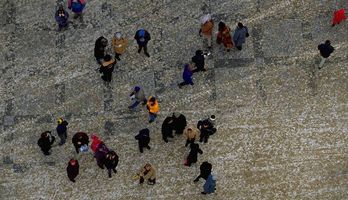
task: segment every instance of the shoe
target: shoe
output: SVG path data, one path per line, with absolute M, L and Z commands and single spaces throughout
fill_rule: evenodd
M 112 177 L 111 174 L 107 177 L 111 178 Z
M 200 180 L 196 179 L 193 181 L 195 183 L 199 181 Z
M 201 193 L 201 194 L 206 195 L 208 193 L 202 192 Z
M 181 90 L 182 86 L 179 84 L 178 85 L 178 86 Z
M 117 173 L 117 170 L 115 169 L 112 170 L 114 171 L 112 172 Z
M 174 138 L 174 136 L 172 135 L 167 136 L 170 138 Z
M 212 49 L 212 46 L 208 46 L 208 49 Z
M 154 122 L 154 120 L 149 120 L 149 124 L 150 123 Z
M 138 53 L 142 52 L 141 51 L 141 49 L 138 49 Z
M 144 53 L 147 57 L 151 57 L 150 56 L 147 52 L 145 53 Z
M 70 180 L 75 183 L 77 181 L 74 180 Z
M 60 143 L 57 145 L 61 146 L 65 143 Z
M 149 150 L 152 148 L 149 146 L 145 147 Z

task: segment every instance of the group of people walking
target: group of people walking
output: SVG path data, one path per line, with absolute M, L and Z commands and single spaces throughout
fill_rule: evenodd
M 215 126 L 215 114 L 204 120 L 199 120 L 196 125 L 188 125 L 186 118 L 183 114 L 173 113 L 172 115 L 165 118 L 162 124 L 161 130 L 162 138 L 165 143 L 169 143 L 171 138 L 175 135 L 183 135 L 186 139 L 183 145 L 191 150 L 184 161 L 184 165 L 189 167 L 198 161 L 198 154 L 204 154 L 196 140 L 202 143 L 207 143 L 210 136 L 214 134 L 217 130 Z M 110 179 L 113 173 L 117 173 L 116 169 L 119 161 L 117 153 L 108 147 L 97 135 L 93 134 L 89 137 L 87 133 L 83 132 L 78 132 L 72 136 L 72 140 L 76 153 L 82 153 L 91 150 L 99 168 L 103 169 L 107 169 Z M 95 41 L 94 54 L 97 63 L 100 65 L 99 72 L 103 74 L 101 77 L 105 82 L 112 82 L 112 74 L 118 61 L 120 61 L 123 54 L 125 53 L 129 43 L 128 39 L 119 31 L 114 33 L 111 39 L 111 44 L 114 56 L 105 51 L 109 43 L 108 39 L 102 36 Z M 207 70 L 205 66 L 205 58 L 210 55 L 210 51 L 213 47 L 213 39 L 214 21 L 209 13 L 202 17 L 199 32 L 199 36 L 206 40 L 208 51 L 198 50 L 195 53 L 190 62 L 184 64 L 184 70 L 182 76 L 183 82 L 179 83 L 177 87 L 181 88 L 186 85 L 194 85 L 192 78 L 193 74 L 197 72 L 203 72 Z M 238 22 L 233 34 L 231 34 L 231 28 L 223 22 L 221 20 L 218 24 L 218 30 L 216 38 L 216 43 L 223 46 L 225 52 L 229 52 L 235 47 L 238 51 L 242 50 L 247 37 L 249 37 L 249 31 L 247 27 L 240 22 Z M 159 104 L 157 98 L 153 96 L 146 98 L 144 89 L 140 86 L 135 86 L 131 91 L 129 95 L 131 102 L 128 108 L 133 111 L 140 103 L 147 108 L 149 115 L 149 123 L 155 122 L 159 109 Z M 196 182 L 201 178 L 206 180 L 202 194 L 213 193 L 216 188 L 216 180 L 212 173 L 212 164 L 206 161 L 200 165 L 200 175 L 193 181 Z M 146 180 L 148 184 L 152 185 L 156 183 L 156 171 L 153 165 L 147 163 L 140 168 L 134 177 L 141 185 Z M 145 56 L 150 57 L 147 46 L 148 42 L 152 39 L 150 33 L 144 29 L 140 29 L 135 32 L 134 38 L 138 45 L 138 54 L 143 50 Z M 50 155 L 52 146 L 55 142 L 55 138 L 50 131 L 44 131 L 37 143 L 45 156 Z M 150 144 L 150 129 L 144 128 L 135 136 L 135 140 L 137 140 L 140 153 L 144 153 L 144 148 L 151 150 Z M 59 6 L 55 14 L 55 18 L 58 24 L 58 31 L 66 29 L 69 23 L 69 13 L 65 10 L 63 6 Z M 80 18 L 82 21 L 82 14 L 86 4 L 86 0 L 68 0 L 68 7 L 74 14 L 74 18 Z M 67 138 L 67 127 L 69 123 L 62 118 L 59 117 L 56 128 L 57 134 L 60 139 L 59 145 L 65 145 Z M 322 59 L 319 65 L 319 69 L 321 69 L 325 61 L 334 50 L 329 39 L 326 42 L 318 46 Z M 79 173 L 79 163 L 77 159 L 70 159 L 66 169 L 69 180 L 74 182 Z M 335 14 L 335 19 L 332 24 L 333 26 L 345 19 L 344 11 L 340 10 L 340 12 Z M 92 141 L 89 147 L 90 138 Z

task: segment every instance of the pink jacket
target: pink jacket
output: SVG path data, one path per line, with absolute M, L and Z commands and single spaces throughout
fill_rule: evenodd
M 72 1 L 74 0 L 68 0 L 68 7 L 70 8 L 72 4 Z M 86 4 L 86 0 L 79 0 L 81 4 Z

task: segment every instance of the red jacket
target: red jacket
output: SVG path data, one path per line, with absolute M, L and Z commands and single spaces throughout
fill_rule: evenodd
M 92 141 L 91 146 L 92 151 L 95 153 L 97 149 L 99 144 L 103 142 L 97 137 L 97 136 L 93 134 L 91 137 Z
M 334 14 L 333 20 L 332 23 L 334 25 L 338 24 L 345 19 L 346 19 L 345 12 L 344 8 L 342 8 L 340 9 L 335 11 Z

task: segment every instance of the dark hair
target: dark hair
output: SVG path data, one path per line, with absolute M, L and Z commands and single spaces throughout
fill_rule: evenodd
M 326 44 L 330 45 L 331 43 L 331 41 L 330 40 L 326 40 L 325 43 Z
M 238 26 L 239 28 L 243 28 L 245 26 L 240 22 L 239 21 Z
M 105 55 L 103 59 L 104 59 L 104 61 L 108 62 L 109 61 L 113 58 L 108 54 L 106 55 Z
M 154 102 L 155 102 L 156 98 L 155 100 L 155 97 L 151 97 L 149 101 Z
M 203 53 L 203 51 L 202 50 L 198 50 L 194 53 L 197 55 L 202 55 Z
M 225 23 L 220 21 L 218 25 L 218 31 L 223 31 L 223 30 L 225 27 L 226 26 Z
M 215 115 L 211 115 L 211 118 L 214 119 L 215 119 Z

